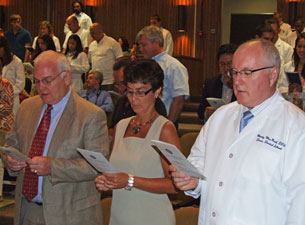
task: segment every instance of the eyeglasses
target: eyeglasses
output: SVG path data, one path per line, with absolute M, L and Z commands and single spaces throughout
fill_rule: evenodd
M 67 71 L 62 71 L 55 76 L 54 77 L 50 76 L 47 77 L 42 79 L 43 80 L 39 80 L 35 78 L 34 79 L 34 84 L 39 85 L 41 84 L 39 83 L 42 83 L 47 86 L 51 84 L 56 78 L 57 80 L 57 77 L 62 73 Z
M 138 91 L 132 92 L 134 91 L 127 90 L 126 93 L 125 93 L 127 97 L 132 97 L 134 95 L 138 97 L 143 97 L 147 95 L 151 90 L 152 92 L 152 88 L 146 91 Z
M 244 77 L 249 77 L 253 74 L 252 73 L 263 70 L 272 68 L 275 66 L 267 66 L 269 67 L 264 67 L 252 70 L 241 70 L 239 71 L 233 68 L 227 71 L 227 75 L 231 77 L 236 76 L 239 74 Z
M 223 66 L 227 66 L 231 67 L 232 63 L 232 61 L 224 62 L 220 61 L 222 62 L 219 62 L 220 66 L 225 67 Z

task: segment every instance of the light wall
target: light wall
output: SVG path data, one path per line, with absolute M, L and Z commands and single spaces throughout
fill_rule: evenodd
M 227 43 L 229 43 L 230 39 L 230 30 L 231 14 L 234 13 L 246 13 L 244 14 L 251 13 L 273 13 L 278 10 L 277 9 L 277 0 L 222 0 L 222 23 L 221 42 L 222 44 Z

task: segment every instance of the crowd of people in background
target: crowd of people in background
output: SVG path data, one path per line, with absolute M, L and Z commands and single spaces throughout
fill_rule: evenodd
M 3 159 L 10 175 L 18 176 L 16 194 L 16 212 L 15 221 L 27 224 L 100 224 L 99 192 L 114 190 L 110 223 L 119 225 L 138 224 L 175 224 L 175 217 L 167 193 L 175 193 L 179 189 L 196 198 L 203 195 L 198 224 L 211 224 L 216 220 L 232 224 L 242 223 L 275 225 L 287 220 L 304 222 L 304 215 L 294 220 L 286 209 L 290 207 L 296 212 L 301 200 L 295 200 L 297 190 L 290 190 L 299 185 L 304 193 L 304 188 L 298 179 L 285 170 L 283 163 L 291 170 L 302 168 L 296 158 L 289 158 L 278 164 L 280 153 L 274 152 L 274 147 L 295 151 L 298 156 L 304 156 L 299 145 L 304 136 L 299 131 L 304 128 L 297 127 L 295 133 L 299 138 L 296 142 L 296 151 L 290 143 L 293 135 L 282 133 L 283 129 L 291 130 L 291 124 L 288 120 L 280 124 L 268 121 L 261 113 L 266 109 L 266 115 L 279 112 L 286 117 L 300 118 L 300 124 L 305 124 L 304 116 L 290 104 L 283 102 L 282 96 L 305 111 L 305 26 L 303 17 L 297 17 L 293 26 L 284 23 L 280 12 L 274 13 L 273 17 L 257 27 L 255 37 L 239 47 L 232 43 L 220 45 L 217 56 L 220 75 L 207 78 L 202 93 L 201 103 L 198 109 L 198 116 L 205 125 L 196 141 L 189 159 L 209 179 L 200 180 L 186 175 L 175 168 L 150 145 L 152 138 L 175 145 L 181 151 L 177 130 L 179 117 L 185 102 L 190 97 L 188 69 L 173 56 L 174 44 L 171 32 L 161 26 L 161 18 L 156 14 L 150 16 L 150 24 L 139 31 L 135 37 L 135 42 L 129 42 L 123 34 L 116 40 L 104 33 L 102 25 L 92 20 L 84 11 L 84 4 L 76 0 L 72 4 L 72 14 L 67 17 L 64 26 L 65 39 L 61 46 L 49 21 L 40 21 L 38 34 L 33 41 L 30 32 L 23 28 L 21 15 L 15 14 L 10 16 L 11 28 L 0 36 L 1 81 L 0 86 L 0 145 L 4 144 L 7 135 L 7 143 L 31 157 L 26 164 L 6 155 Z M 263 171 L 267 163 L 255 155 L 254 147 L 249 148 L 251 155 L 241 155 L 250 164 L 241 166 L 245 169 L 242 180 L 238 167 L 239 160 L 233 167 L 229 162 L 241 148 L 248 144 L 255 146 L 269 134 L 270 127 L 279 128 L 271 137 L 273 147 L 262 154 L 270 164 L 264 178 L 258 172 L 254 172 L 254 179 L 246 183 L 256 166 L 250 161 L 252 156 L 259 161 Z M 106 158 L 110 153 L 110 162 L 121 172 L 97 174 L 77 152 L 75 148 L 83 148 L 102 153 Z M 238 123 L 241 116 L 250 110 L 252 122 L 260 119 L 265 121 L 267 128 L 260 124 L 258 130 L 259 134 L 251 131 Z M 268 211 L 264 204 L 263 192 L 273 201 L 275 217 L 266 215 L 262 210 Z M 215 193 L 224 185 L 228 185 L 240 203 L 234 205 L 229 191 Z M 218 111 L 206 98 L 222 99 L 225 106 Z M 287 76 L 287 72 L 297 72 L 301 83 L 292 83 Z M 35 140 L 41 138 L 42 126 L 48 127 L 41 147 Z M 280 187 L 275 191 L 272 186 L 263 186 L 272 179 Z M 279 168 L 278 173 L 283 171 L 283 183 L 271 168 Z M 247 201 L 253 204 L 254 216 L 248 214 Z M 227 149 L 231 150 L 221 159 L 222 165 L 215 159 Z M 229 200 L 224 203 L 233 211 L 221 208 L 221 198 Z M 245 140 L 243 135 L 248 132 L 252 140 Z M 0 163 L 0 181 L 3 174 L 3 168 Z M 237 139 L 238 147 L 230 146 Z M 217 131 L 224 142 L 219 143 Z M 35 178 L 34 194 L 31 184 Z M 267 102 L 274 105 L 272 109 L 268 108 Z M 2 194 L 2 184 L 0 183 L 0 201 Z M 256 199 L 249 197 L 254 192 Z M 253 78 L 254 73 L 262 76 Z M 23 98 L 30 98 L 21 104 Z M 289 196 L 284 199 L 285 190 Z

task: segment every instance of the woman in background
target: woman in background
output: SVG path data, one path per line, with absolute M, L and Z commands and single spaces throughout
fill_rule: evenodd
M 122 49 L 124 55 L 128 55 L 129 53 L 129 44 L 127 38 L 123 36 L 119 37 L 118 41 Z
M 288 93 L 288 100 L 292 102 L 298 106 L 303 109 L 305 108 L 305 55 L 305 33 L 301 33 L 299 37 L 296 39 L 294 52 L 292 61 L 284 65 L 284 71 L 287 72 L 298 72 L 301 81 L 301 85 L 296 83 L 291 83 L 289 84 Z
M 155 102 L 162 90 L 164 75 L 160 66 L 153 60 L 144 59 L 132 63 L 125 68 L 124 73 L 124 80 L 127 84 L 126 94 L 131 105 L 136 115 L 122 120 L 115 126 L 112 152 L 110 158 L 111 164 L 121 173 L 105 173 L 96 178 L 96 186 L 101 191 L 113 190 L 110 225 L 153 225 L 157 224 L 168 225 L 175 225 L 175 218 L 171 202 L 169 201 L 167 193 L 177 193 L 170 178 L 168 161 L 152 147 L 151 140 L 160 140 L 175 145 L 180 150 L 179 139 L 174 125 L 166 118 L 158 114 L 155 108 Z
M 47 34 L 45 34 L 37 38 L 36 48 L 34 52 L 32 57 L 32 61 L 34 61 L 37 56 L 42 52 L 47 50 L 51 50 L 56 51 L 56 47 L 55 47 L 53 39 Z
M 21 60 L 16 56 L 13 54 L 8 41 L 6 37 L 0 36 L 0 60 L 3 66 L 2 71 L 2 77 L 8 80 L 13 85 L 14 95 L 14 102 L 13 111 L 15 115 L 16 113 L 20 103 L 19 99 L 19 95 L 23 90 L 25 86 L 25 76 L 24 67 Z
M 35 37 L 33 43 L 32 47 L 35 51 L 37 44 L 37 42 L 36 44 L 38 37 L 39 37 L 45 34 L 47 34 L 53 39 L 56 49 L 57 52 L 60 52 L 61 50 L 59 39 L 55 36 L 53 32 L 53 28 L 49 21 L 41 21 L 39 25 L 39 32 L 38 36 Z
M 83 52 L 83 49 L 81 41 L 78 35 L 73 34 L 69 37 L 67 45 L 65 54 L 68 59 L 69 60 L 72 74 L 71 79 L 71 85 L 73 89 L 77 92 L 78 92 L 83 89 L 82 74 L 87 73 L 90 68 L 90 67 L 88 59 L 87 54 Z

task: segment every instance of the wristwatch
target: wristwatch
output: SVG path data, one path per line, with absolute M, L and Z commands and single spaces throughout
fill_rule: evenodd
M 128 181 L 127 187 L 126 185 L 124 189 L 130 191 L 132 189 L 134 182 L 134 175 L 128 174 L 128 178 L 129 176 Z

